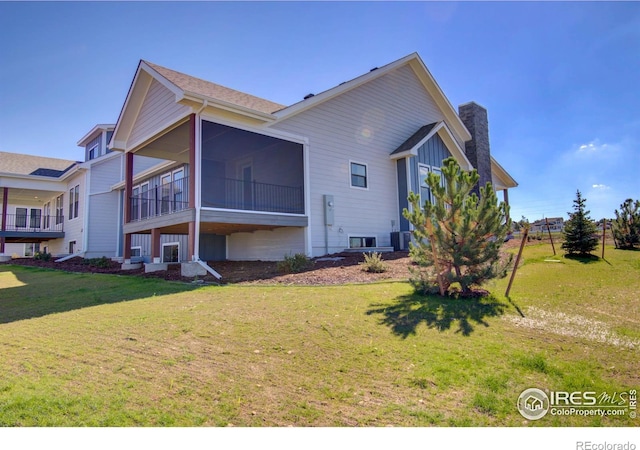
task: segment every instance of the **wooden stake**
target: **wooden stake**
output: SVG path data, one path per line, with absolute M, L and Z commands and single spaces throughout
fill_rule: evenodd
M 556 255 L 556 252 L 553 240 L 551 233 L 550 228 L 548 221 L 548 218 L 545 218 L 546 224 L 552 247 L 554 256 Z
M 524 231 L 520 247 L 512 273 L 509 282 L 507 289 L 505 293 L 505 297 L 508 297 L 518 267 L 526 240 L 528 235 L 529 229 L 527 226 Z
M 603 228 L 602 243 L 602 259 L 606 258 L 605 257 L 605 250 L 606 230 L 606 219 L 603 218 L 602 224 Z

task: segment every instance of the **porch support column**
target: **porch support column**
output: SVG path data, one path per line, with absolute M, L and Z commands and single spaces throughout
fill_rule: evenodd
M 195 197 L 196 195 L 196 165 L 200 163 L 196 159 L 196 114 L 192 113 L 189 118 L 189 186 L 188 205 L 189 209 L 194 209 L 196 205 Z M 196 239 L 197 229 L 195 221 L 190 221 L 188 227 L 188 255 L 189 261 L 195 260 L 196 254 Z
M 128 151 L 125 155 L 125 190 L 124 213 L 124 224 L 129 223 L 131 218 L 131 198 L 132 194 L 133 174 L 133 160 L 134 154 Z
M 160 230 L 156 228 L 151 230 L 151 249 L 152 263 L 159 263 L 161 260 L 160 250 L 161 244 L 160 239 L 161 235 Z
M 190 221 L 188 225 L 189 229 L 188 240 L 188 249 L 189 261 L 193 261 L 195 256 L 195 248 L 196 226 L 196 222 L 194 221 Z
M 503 192 L 503 200 L 506 205 L 509 206 L 508 189 L 504 189 Z M 509 216 L 506 218 L 509 219 Z
M 188 208 L 195 208 L 196 170 L 196 166 L 199 162 L 196 161 L 196 115 L 192 113 L 189 119 L 189 183 Z
M 1 226 L 1 231 L 6 231 L 7 214 L 8 198 L 8 188 L 3 186 L 3 196 Z M 0 239 L 0 254 L 4 254 L 5 250 L 5 245 L 6 239 L 3 235 Z
M 124 245 L 123 254 L 124 262 L 126 263 L 130 263 L 131 261 L 131 235 L 132 234 L 128 233 L 124 235 Z

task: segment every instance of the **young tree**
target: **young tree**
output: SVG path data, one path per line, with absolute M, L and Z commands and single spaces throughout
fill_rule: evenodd
M 616 219 L 612 223 L 612 229 L 616 248 L 627 249 L 633 249 L 640 244 L 640 200 L 634 201 L 630 198 L 620 205 L 620 212 L 615 210 Z
M 569 254 L 587 255 L 598 247 L 597 227 L 589 216 L 590 211 L 585 210 L 586 199 L 582 198 L 581 192 L 578 189 L 576 198 L 573 202 L 574 213 L 569 213 L 570 218 L 565 224 L 563 233 L 564 237 L 564 241 L 561 247 Z
M 421 208 L 419 196 L 413 192 L 408 197 L 412 210 L 404 209 L 403 215 L 414 227 L 413 233 L 415 240 L 410 249 L 410 255 L 419 268 L 413 270 L 411 281 L 415 289 L 425 295 L 438 292 L 443 295 L 449 292 L 452 283 L 459 282 L 463 294 L 470 294 L 473 286 L 478 286 L 491 279 L 505 275 L 508 261 L 501 264 L 499 251 L 511 226 L 507 205 L 503 202 L 499 203 L 490 182 L 480 189 L 480 198 L 471 191 L 479 179 L 477 171 L 466 172 L 462 170 L 454 158 L 448 158 L 443 161 L 441 172 L 444 178 L 443 182 L 437 174 L 430 173 L 426 181 L 434 198 L 433 204 L 426 198 Z

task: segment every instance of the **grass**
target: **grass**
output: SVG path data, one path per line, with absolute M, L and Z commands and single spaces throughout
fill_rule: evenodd
M 73 274 L 16 266 L 0 266 L 0 421 L 0 426 L 385 426 L 638 426 L 637 420 L 626 417 L 547 417 L 528 423 L 515 409 L 516 398 L 524 388 L 618 392 L 638 387 L 640 335 L 640 267 L 638 253 L 608 249 L 607 260 L 588 263 L 551 256 L 550 245 L 528 246 L 508 300 L 501 296 L 508 280 L 501 280 L 489 288 L 495 295 L 482 301 L 417 297 L 406 282 L 317 287 L 246 286 L 196 287 L 157 280 L 107 275 Z

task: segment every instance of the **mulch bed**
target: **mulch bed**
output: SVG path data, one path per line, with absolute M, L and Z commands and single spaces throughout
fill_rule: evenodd
M 198 282 L 222 284 L 277 284 L 322 285 L 371 282 L 384 280 L 407 279 L 409 275 L 408 269 L 410 262 L 407 252 L 397 252 L 383 253 L 382 257 L 388 269 L 382 273 L 369 273 L 364 271 L 360 263 L 364 261 L 363 254 L 346 252 L 313 259 L 309 269 L 299 273 L 284 274 L 278 270 L 278 263 L 265 261 L 229 261 L 213 262 L 209 265 L 222 275 L 222 281 L 210 275 L 199 277 Z M 31 258 L 18 258 L 3 264 L 12 264 L 47 268 L 79 273 L 103 273 L 163 279 L 173 281 L 191 282 L 195 279 L 182 277 L 179 264 L 169 265 L 169 270 L 147 273 L 142 269 L 123 271 L 119 263 L 109 261 L 108 267 L 97 267 L 89 264 L 80 256 L 62 262 L 42 261 Z
M 364 271 L 360 263 L 364 262 L 363 253 L 345 252 L 312 259 L 312 267 L 302 272 L 285 274 L 279 271 L 277 262 L 259 261 L 231 261 L 211 262 L 210 266 L 223 276 L 221 281 L 210 275 L 198 279 L 198 283 L 227 284 L 273 284 L 296 285 L 331 285 L 351 283 L 365 283 L 388 280 L 406 280 L 410 277 L 409 268 L 411 262 L 407 251 L 382 253 L 382 258 L 388 269 L 382 273 L 371 273 Z M 147 273 L 142 269 L 123 271 L 119 263 L 110 260 L 107 267 L 98 267 L 88 264 L 82 257 L 75 257 L 63 262 L 42 261 L 31 258 L 18 258 L 3 264 L 13 264 L 62 270 L 69 272 L 92 273 L 103 273 L 164 279 L 171 281 L 194 282 L 193 278 L 182 277 L 179 264 L 170 265 L 169 270 Z M 520 243 L 519 237 L 506 243 L 503 248 L 517 248 Z M 533 240 L 526 245 L 538 244 L 542 241 Z M 558 250 L 560 245 L 556 244 Z

